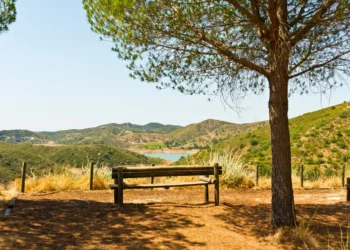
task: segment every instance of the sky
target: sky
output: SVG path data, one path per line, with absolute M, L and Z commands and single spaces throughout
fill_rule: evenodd
M 154 84 L 146 83 L 130 78 L 124 62 L 117 58 L 117 54 L 111 51 L 112 43 L 99 40 L 99 35 L 92 32 L 80 0 L 18 0 L 17 5 L 17 20 L 9 28 L 9 32 L 0 34 L 0 130 L 27 129 L 34 131 L 52 131 L 93 127 L 109 123 L 120 123 L 129 122 L 140 125 L 152 122 L 185 126 L 208 119 L 214 119 L 237 123 L 245 123 L 268 120 L 268 99 L 267 94 L 247 96 L 240 104 L 244 109 L 239 113 L 231 109 L 218 98 L 209 102 L 206 96 L 188 96 L 172 90 L 157 90 Z M 294 95 L 290 98 L 289 109 L 289 117 L 294 117 L 323 108 L 350 100 L 350 90 L 347 85 L 326 95 L 315 94 L 311 95 Z

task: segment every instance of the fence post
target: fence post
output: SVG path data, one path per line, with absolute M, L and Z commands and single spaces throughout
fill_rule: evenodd
M 304 166 L 302 163 L 301 168 L 300 174 L 301 182 L 301 186 L 303 189 L 304 185 L 303 186 L 304 178 Z
M 151 184 L 154 184 L 154 177 L 152 175 L 151 180 Z M 154 164 L 152 164 L 152 167 L 156 165 Z M 153 190 L 153 188 L 150 189 Z
M 350 178 L 347 178 L 347 186 L 346 184 L 347 192 L 347 201 L 350 201 Z
M 346 186 L 345 185 L 345 168 L 346 168 L 344 163 L 342 170 L 342 187 Z
M 26 172 L 27 162 L 23 162 L 22 164 L 22 168 L 21 181 L 21 192 L 24 193 L 25 191 L 25 184 Z
M 259 166 L 257 163 L 256 168 L 256 186 L 258 186 L 259 176 Z
M 89 190 L 93 190 L 93 176 L 94 162 L 91 162 L 90 167 L 90 175 L 89 186 Z
M 214 165 L 214 173 L 215 181 L 216 181 L 214 185 L 215 187 L 215 206 L 218 206 L 219 204 L 219 165 L 220 164 L 216 163 Z

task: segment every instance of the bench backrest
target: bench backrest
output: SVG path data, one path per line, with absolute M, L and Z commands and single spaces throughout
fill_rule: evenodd
M 160 165 L 156 167 L 120 167 L 112 169 L 112 178 L 114 179 L 118 178 L 118 170 L 120 172 L 122 168 L 123 178 L 132 178 L 153 177 L 177 176 L 192 176 L 211 175 L 215 175 L 214 170 L 215 166 L 165 166 L 161 167 Z M 223 174 L 222 173 L 222 166 L 216 166 L 219 175 Z

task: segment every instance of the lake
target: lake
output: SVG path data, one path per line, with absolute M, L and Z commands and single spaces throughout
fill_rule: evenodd
M 145 153 L 144 155 L 149 157 L 160 158 L 173 161 L 177 161 L 179 159 L 183 156 L 186 157 L 192 154 L 188 153 Z

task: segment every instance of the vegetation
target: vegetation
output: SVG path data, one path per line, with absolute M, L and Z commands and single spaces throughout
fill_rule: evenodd
M 291 140 L 292 166 L 297 178 L 300 174 L 300 165 L 304 164 L 305 168 L 304 174 L 305 180 L 313 181 L 322 175 L 326 180 L 333 176 L 341 176 L 342 167 L 346 162 L 350 162 L 350 157 L 349 153 L 350 145 L 350 136 L 348 135 L 350 115 L 350 102 L 344 102 L 344 103 L 300 116 L 289 121 L 290 126 Z M 264 176 L 271 177 L 272 171 L 271 167 L 272 163 L 270 135 L 268 127 L 260 127 L 255 130 L 237 135 L 229 140 L 213 145 L 212 149 L 203 150 L 192 156 L 187 159 L 180 159 L 178 164 L 183 164 L 186 162 L 192 162 L 201 163 L 209 160 L 213 151 L 228 151 L 232 152 L 234 158 L 239 158 L 252 167 L 258 164 L 260 168 L 260 175 Z
M 185 127 L 181 127 L 172 125 L 164 125 L 157 123 L 150 123 L 144 126 L 127 123 L 121 124 L 110 124 L 98 126 L 99 127 L 77 130 L 69 130 L 53 132 L 34 132 L 26 130 L 14 130 L 0 131 L 0 141 L 12 143 L 21 143 L 25 142 L 33 144 L 61 144 L 65 145 L 82 144 L 99 144 L 112 145 L 124 148 L 134 147 L 136 145 L 142 148 L 152 149 L 163 148 L 201 149 L 209 147 L 213 142 L 217 143 L 230 138 L 234 135 L 262 126 L 266 126 L 268 122 L 261 122 L 246 124 L 235 124 L 211 119 L 196 124 L 192 124 Z
M 142 139 L 151 140 L 156 140 L 164 137 L 161 135 L 169 133 L 182 127 L 178 126 L 172 125 L 164 125 L 157 123 L 150 123 L 143 126 L 129 123 L 125 123 L 123 124 L 108 124 L 99 126 L 94 128 L 80 129 L 81 130 L 76 129 L 53 132 L 34 132 L 26 130 L 8 130 L 0 131 L 0 141 L 3 141 L 11 143 L 17 143 L 26 142 L 34 144 L 43 144 L 51 142 L 51 143 L 68 145 L 77 144 L 102 144 L 113 145 L 122 147 L 126 147 L 130 145 L 130 142 L 143 143 Z
M 231 188 L 250 188 L 254 186 L 254 184 L 251 179 L 248 178 L 248 174 L 246 170 L 246 167 L 243 162 L 240 158 L 236 159 L 233 156 L 233 152 L 227 151 L 212 151 L 209 160 L 207 164 L 213 165 L 216 163 L 223 167 L 223 172 L 220 178 L 220 183 L 225 186 Z
M 26 192 L 53 192 L 57 191 L 78 190 L 87 190 L 89 187 L 89 177 L 90 171 L 89 167 L 83 167 L 78 174 L 73 173 L 70 168 L 62 167 L 61 166 L 60 170 L 53 174 L 49 173 L 39 177 L 34 175 L 26 180 Z M 96 190 L 105 190 L 109 189 L 108 184 L 110 184 L 112 180 L 111 177 L 111 168 L 105 165 L 99 165 L 94 168 L 93 189 Z M 20 191 L 20 179 L 16 179 L 15 188 Z
M 68 165 L 72 167 L 84 167 L 88 162 L 92 161 L 111 166 L 124 165 L 149 164 L 158 164 L 163 161 L 160 159 L 151 158 L 126 150 L 112 146 L 102 145 L 78 145 L 55 147 L 36 146 L 29 144 L 16 144 L 0 143 L 0 182 L 6 182 L 12 180 L 20 175 L 21 168 L 21 164 L 24 160 L 28 162 L 28 169 L 30 174 L 37 176 L 51 171 L 55 171 L 60 168 L 56 166 Z
M 210 119 L 209 119 L 196 124 L 191 124 L 183 128 L 176 130 L 169 134 L 169 139 L 165 142 L 168 147 L 177 147 L 181 146 L 183 148 L 205 148 L 212 144 L 216 144 L 217 143 L 228 139 L 234 136 L 247 131 L 256 129 L 257 127 L 266 126 L 268 122 L 260 122 L 245 124 L 236 124 Z
M 151 142 L 144 144 L 140 145 L 141 148 L 150 149 L 150 150 L 157 149 L 161 149 L 165 147 L 165 144 L 162 142 Z
M 8 26 L 16 20 L 16 12 L 15 1 L 17 0 L 0 0 L 0 34 L 4 32 L 8 31 Z

